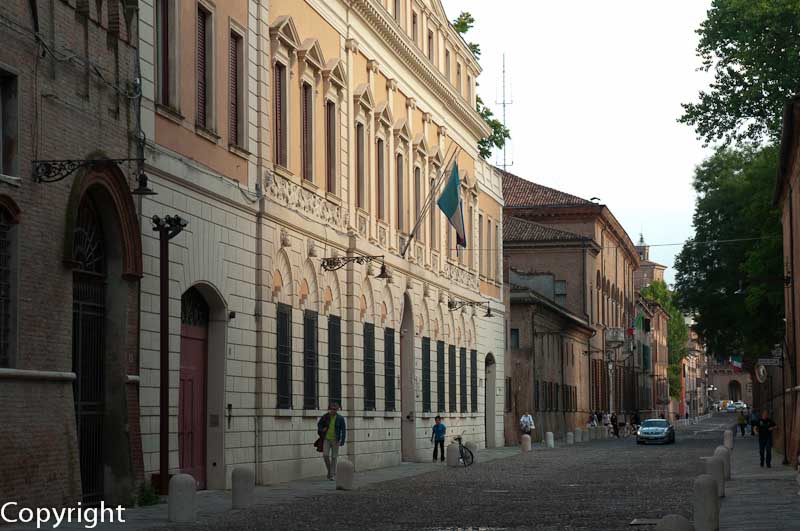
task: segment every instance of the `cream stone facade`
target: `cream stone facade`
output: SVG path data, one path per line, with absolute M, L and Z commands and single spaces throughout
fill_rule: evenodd
M 442 414 L 451 434 L 463 434 L 481 446 L 503 446 L 504 308 L 502 301 L 502 185 L 498 175 L 478 157 L 477 141 L 489 132 L 474 108 L 474 85 L 480 68 L 461 39 L 450 26 L 438 0 L 383 2 L 372 0 L 239 0 L 227 2 L 140 0 L 147 171 L 156 194 L 141 200 L 143 255 L 140 394 L 145 475 L 157 473 L 159 461 L 159 246 L 149 218 L 177 213 L 189 224 L 170 244 L 170 471 L 191 470 L 202 487 L 225 488 L 235 465 L 253 467 L 260 485 L 322 474 L 325 468 L 314 447 L 317 421 L 330 401 L 340 402 L 348 424 L 347 443 L 341 451 L 361 470 L 427 458 L 433 416 Z M 455 239 L 439 210 L 424 216 L 405 256 L 400 255 L 430 192 L 457 159 L 468 235 L 468 248 L 455 253 Z M 187 406 L 196 383 L 207 398 L 195 402 L 203 414 L 193 424 Z M 449 301 L 489 302 L 492 316 L 485 317 L 486 304 L 449 311 Z M 323 258 L 341 258 L 344 266 L 331 272 L 322 267 Z M 392 278 L 378 278 L 382 260 Z M 354 260 L 364 256 L 384 257 L 367 264 Z

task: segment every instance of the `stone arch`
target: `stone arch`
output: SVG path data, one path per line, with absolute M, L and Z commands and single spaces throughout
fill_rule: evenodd
M 369 278 L 366 276 L 362 282 L 360 302 L 359 306 L 360 312 L 360 321 L 375 323 L 376 319 L 375 310 L 375 301 L 374 292 Z
M 472 349 L 476 349 L 477 347 L 476 324 L 475 321 L 475 316 L 473 315 L 468 322 L 469 342 L 468 346 Z
M 395 311 L 394 297 L 391 289 L 387 284 L 382 291 L 381 304 L 382 311 L 381 314 L 382 321 L 381 325 L 388 328 L 399 329 L 399 323 L 397 315 Z
M 287 304 L 294 307 L 294 290 L 292 270 L 289 258 L 285 250 L 281 248 L 276 255 L 273 270 L 272 294 L 274 302 Z
M 420 337 L 424 336 L 432 338 L 432 318 L 429 304 L 427 299 L 423 298 L 421 310 L 419 314 L 419 323 L 417 328 L 418 332 L 417 333 Z
M 337 271 L 330 271 L 325 273 L 323 278 L 324 288 L 321 302 L 322 306 L 321 310 L 324 314 L 331 315 L 335 315 L 341 317 L 343 314 L 343 306 L 342 302 L 340 280 Z
M 300 308 L 310 310 L 316 312 L 320 312 L 320 299 L 319 294 L 320 290 L 316 271 L 313 264 L 308 258 L 303 265 L 301 279 L 298 289 L 298 300 Z
M 109 162 L 95 165 L 81 171 L 74 179 L 66 211 L 67 215 L 64 232 L 63 263 L 72 270 L 78 265 L 73 255 L 75 231 L 79 207 L 86 194 L 101 195 L 106 206 L 112 207 L 115 213 L 113 222 L 121 240 L 122 276 L 127 279 L 141 279 L 142 272 L 141 234 L 138 221 L 138 217 L 126 177 L 115 163 Z M 94 153 L 88 155 L 89 160 L 105 158 L 103 154 Z

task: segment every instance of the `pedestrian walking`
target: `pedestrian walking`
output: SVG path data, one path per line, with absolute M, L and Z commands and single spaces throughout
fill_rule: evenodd
M 602 417 L 603 427 L 604 425 L 607 429 L 610 424 L 610 417 L 609 413 L 605 412 L 602 415 Z
M 756 436 L 756 427 L 759 421 L 759 415 L 755 408 L 752 408 L 750 414 L 750 418 L 751 436 Z
M 741 436 L 744 437 L 747 420 L 745 416 L 743 411 L 740 410 L 737 414 L 737 420 L 736 418 L 737 426 L 738 426 L 741 433 Z
M 527 412 L 520 418 L 520 427 L 523 434 L 531 435 L 531 431 L 535 429 L 534 418 Z
M 633 425 L 637 427 L 641 424 L 641 421 L 640 416 L 638 411 L 637 410 L 634 414 L 632 422 Z
M 336 473 L 336 464 L 338 457 L 339 449 L 345 444 L 346 436 L 346 424 L 345 419 L 342 415 L 338 414 L 338 404 L 332 402 L 328 408 L 328 412 L 320 417 L 318 424 L 318 432 L 319 438 L 317 443 L 321 442 L 323 457 L 327 470 L 327 478 L 334 481 Z
M 610 424 L 614 434 L 618 439 L 620 437 L 619 432 L 618 418 L 617 417 L 615 413 L 612 413 L 610 417 Z
M 772 432 L 776 429 L 777 426 L 775 422 L 770 418 L 767 410 L 763 410 L 760 418 L 756 427 L 756 432 L 759 438 L 759 448 L 760 464 L 763 468 L 766 460 L 766 467 L 771 469 L 771 462 L 773 438 Z
M 442 420 L 441 416 L 435 416 L 435 423 L 432 428 L 431 441 L 434 445 L 433 456 L 433 462 L 437 461 L 438 454 L 437 450 L 441 450 L 441 462 L 445 462 L 445 456 L 444 445 L 446 433 L 446 427 Z

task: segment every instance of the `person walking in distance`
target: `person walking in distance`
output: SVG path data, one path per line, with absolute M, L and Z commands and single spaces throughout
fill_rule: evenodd
M 442 417 L 437 415 L 435 418 L 435 423 L 432 428 L 431 440 L 434 444 L 433 457 L 433 462 L 436 462 L 438 455 L 437 450 L 441 450 L 441 461 L 444 462 L 445 458 L 444 444 L 446 433 L 446 427 L 442 421 Z
M 742 438 L 745 434 L 745 430 L 747 422 L 744 412 L 740 410 L 737 414 L 737 424 L 741 433 Z
M 767 410 L 763 410 L 760 418 L 755 428 L 759 439 L 759 446 L 760 464 L 763 468 L 766 460 L 767 469 L 771 467 L 771 459 L 773 439 L 773 435 L 772 433 L 777 427 L 776 423 L 770 418 Z
M 530 436 L 535 428 L 533 417 L 527 412 L 520 418 L 520 426 L 522 434 L 526 434 Z
M 610 424 L 613 431 L 613 434 L 618 438 L 620 437 L 619 432 L 619 428 L 618 419 L 616 413 L 612 413 L 610 419 Z
M 323 457 L 327 470 L 327 478 L 334 481 L 336 474 L 336 466 L 339 450 L 345 444 L 346 436 L 346 423 L 344 417 L 338 413 L 338 404 L 332 402 L 328 408 L 328 412 L 320 417 L 318 424 L 318 434 L 322 440 L 323 446 Z

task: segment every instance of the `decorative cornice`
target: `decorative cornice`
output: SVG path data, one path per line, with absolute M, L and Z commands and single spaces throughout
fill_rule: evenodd
M 395 27 L 393 22 L 375 4 L 372 0 L 351 0 L 354 11 L 381 36 L 406 66 L 422 80 L 424 84 L 442 100 L 444 107 L 451 111 L 468 129 L 474 136 L 480 139 L 488 136 L 491 132 L 488 126 L 474 109 L 456 93 L 455 88 L 450 86 L 442 74 L 433 68 L 428 59 L 423 56 L 421 51 L 415 48 L 409 38 Z
M 359 47 L 358 42 L 353 38 L 349 38 L 346 40 L 345 47 L 346 51 L 353 53 L 358 53 Z
M 397 90 L 398 85 L 396 80 L 392 78 L 388 78 L 386 83 L 386 87 L 387 91 L 392 92 Z
M 370 71 L 374 73 L 378 73 L 380 68 L 380 67 L 379 63 L 375 60 L 369 60 L 367 63 L 367 67 L 368 71 Z

